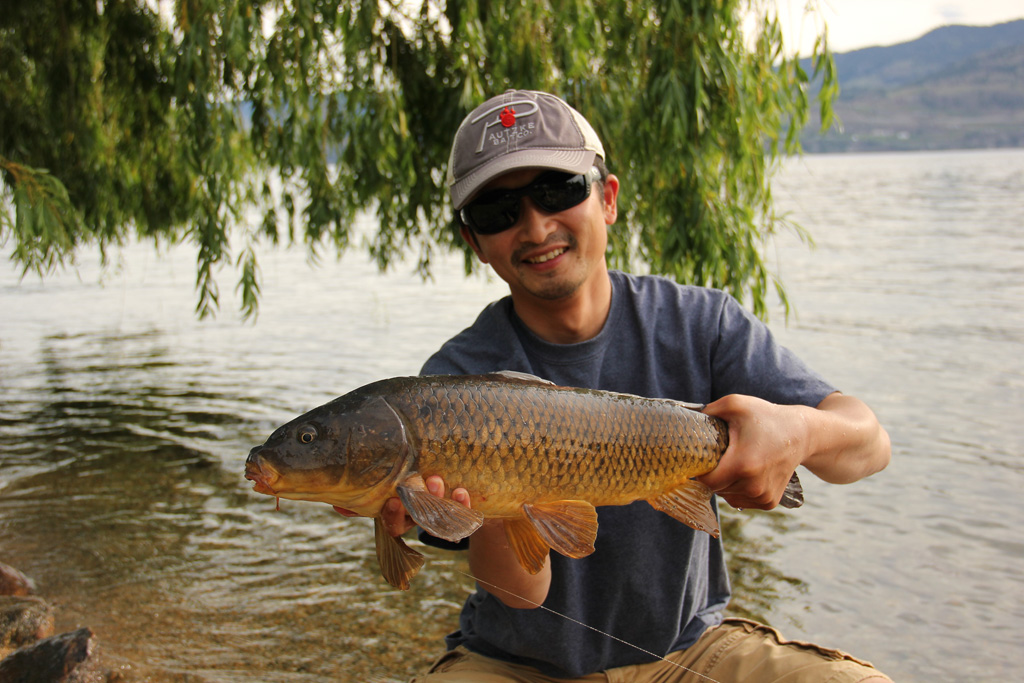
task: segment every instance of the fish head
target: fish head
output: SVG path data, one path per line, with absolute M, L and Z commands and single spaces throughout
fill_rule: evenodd
M 358 396 L 353 392 L 300 416 L 275 430 L 265 443 L 252 449 L 246 460 L 245 477 L 254 482 L 254 491 L 277 497 L 325 502 L 373 517 L 387 498 L 394 494 L 395 484 L 405 465 L 410 451 L 403 422 L 385 399 L 379 396 Z

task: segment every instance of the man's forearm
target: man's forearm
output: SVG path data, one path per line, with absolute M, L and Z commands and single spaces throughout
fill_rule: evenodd
M 837 392 L 828 396 L 819 403 L 815 412 L 808 414 L 809 453 L 802 464 L 820 478 L 831 483 L 842 484 L 851 483 L 884 469 L 892 456 L 889 436 L 868 406 L 858 399 Z
M 509 543 L 501 520 L 489 520 L 470 537 L 469 559 L 471 572 L 485 590 L 491 593 L 509 607 L 526 609 L 538 607 L 546 598 L 551 582 L 550 558 L 546 559 L 543 568 L 536 574 L 529 574 L 519 563 Z

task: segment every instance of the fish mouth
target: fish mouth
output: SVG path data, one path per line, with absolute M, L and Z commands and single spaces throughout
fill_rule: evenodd
M 272 487 L 280 478 L 280 474 L 276 471 L 260 457 L 255 448 L 250 454 L 246 462 L 245 471 L 245 478 L 253 482 L 255 491 L 269 495 L 276 495 L 276 490 Z

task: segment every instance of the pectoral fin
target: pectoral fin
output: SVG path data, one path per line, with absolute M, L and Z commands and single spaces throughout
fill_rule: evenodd
M 392 536 L 388 534 L 381 519 L 375 517 L 374 522 L 377 559 L 383 576 L 389 584 L 401 590 L 409 590 L 411 578 L 417 574 L 424 562 L 424 557 L 418 552 L 407 546 L 401 538 Z
M 581 558 L 593 553 L 598 526 L 596 508 L 586 501 L 566 500 L 534 505 L 524 503 L 522 510 L 544 543 L 561 554 L 573 558 Z
M 798 508 L 804 503 L 804 499 L 802 485 L 796 472 L 794 472 L 784 492 L 780 502 L 781 506 L 789 509 Z
M 681 485 L 649 501 L 653 507 L 669 515 L 696 530 L 706 532 L 717 539 L 720 534 L 718 522 L 710 501 L 713 495 L 712 490 L 702 483 L 695 480 L 689 480 Z
M 458 541 L 469 536 L 482 525 L 484 517 L 479 511 L 468 508 L 450 499 L 437 497 L 429 493 L 421 476 L 414 474 L 397 487 L 399 497 L 414 522 L 433 536 L 453 542 Z
M 543 567 L 550 548 L 540 536 L 530 521 L 524 518 L 517 519 L 505 519 L 504 524 L 506 536 L 521 566 L 532 575 L 538 573 Z

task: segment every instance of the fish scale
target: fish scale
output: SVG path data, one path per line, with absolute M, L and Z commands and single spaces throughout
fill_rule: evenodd
M 551 385 L 522 383 L 437 380 L 412 384 L 417 389 L 394 393 L 389 401 L 407 420 L 413 433 L 422 434 L 417 457 L 418 470 L 425 475 L 441 474 L 448 486 L 487 491 L 492 496 L 547 488 L 546 499 L 554 500 L 570 495 L 605 504 L 621 504 L 612 497 L 631 491 L 655 489 L 672 472 L 680 482 L 713 469 L 727 446 L 727 433 L 720 421 L 671 401 L 580 389 L 551 390 Z M 426 404 L 432 409 L 428 415 L 417 408 Z M 538 440 L 536 425 L 543 425 L 543 436 Z M 545 458 L 534 457 L 539 450 L 545 451 Z

